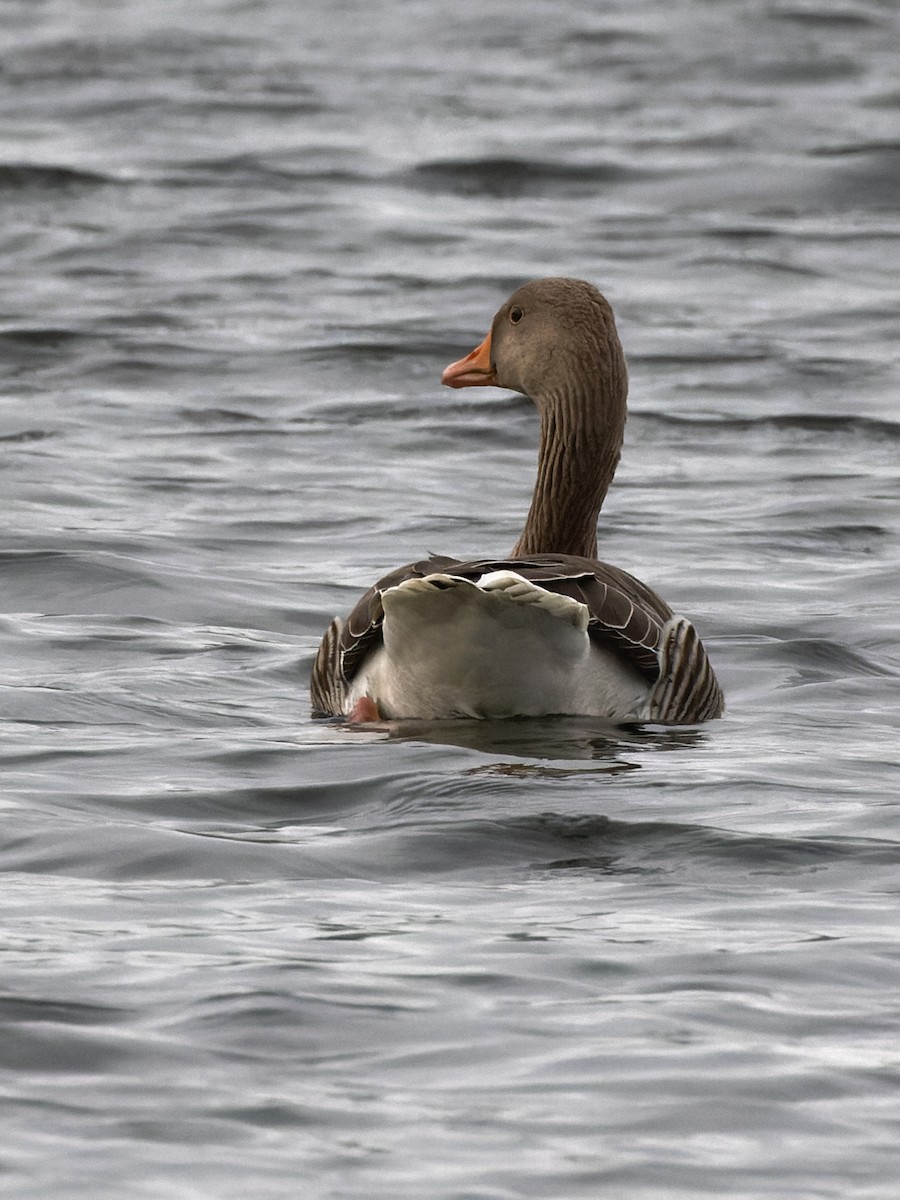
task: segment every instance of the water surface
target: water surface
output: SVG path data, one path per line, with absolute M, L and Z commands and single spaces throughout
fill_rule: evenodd
M 311 1200 L 714 1197 L 894 1200 L 899 1172 L 897 711 L 900 494 L 897 471 L 898 13 L 891 1 L 555 4 L 231 2 L 193 5 L 8 0 L 0 17 L 0 503 L 0 761 L 3 783 L 2 1188 L 15 1197 L 307 1197 Z M 528 505 L 537 433 L 531 405 L 511 393 L 442 390 L 440 369 L 481 340 L 494 309 L 521 280 L 548 273 L 589 277 L 614 303 L 632 374 L 627 447 L 601 522 L 601 554 L 644 578 L 699 624 L 728 696 L 727 717 L 702 729 L 621 731 L 583 720 L 405 726 L 383 734 L 309 720 L 306 680 L 321 630 L 382 572 L 428 551 L 489 556 L 512 546 Z

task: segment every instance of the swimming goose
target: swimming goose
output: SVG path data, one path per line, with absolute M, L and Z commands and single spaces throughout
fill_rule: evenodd
M 345 620 L 335 618 L 324 635 L 312 673 L 311 696 L 313 714 L 362 721 L 382 719 L 500 718 L 557 714 L 598 716 L 616 722 L 694 723 L 722 715 L 723 696 L 696 630 L 647 586 L 619 568 L 597 561 L 596 521 L 620 456 L 626 415 L 627 371 L 610 304 L 593 285 L 577 279 L 548 278 L 525 284 L 498 310 L 486 339 L 468 355 L 444 369 L 442 383 L 455 388 L 492 385 L 523 392 L 534 401 L 540 416 L 540 443 L 536 484 L 525 526 L 508 559 L 467 561 L 436 555 L 397 569 L 368 589 Z

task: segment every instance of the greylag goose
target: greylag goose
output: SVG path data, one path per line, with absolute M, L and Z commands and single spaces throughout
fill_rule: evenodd
M 689 724 L 720 716 L 725 706 L 721 691 L 696 629 L 642 582 L 618 568 L 597 560 L 596 521 L 619 459 L 626 415 L 627 371 L 610 304 L 593 285 L 577 279 L 547 278 L 522 285 L 500 309 L 485 340 L 470 354 L 444 369 L 441 382 L 453 388 L 490 385 L 517 390 L 531 397 L 540 414 L 540 444 L 536 484 L 524 528 L 508 559 L 465 561 L 435 555 L 392 571 L 367 590 L 345 620 L 335 618 L 323 637 L 312 673 L 311 700 L 315 716 L 344 716 L 353 721 L 570 715 L 595 716 L 618 723 L 653 722 Z

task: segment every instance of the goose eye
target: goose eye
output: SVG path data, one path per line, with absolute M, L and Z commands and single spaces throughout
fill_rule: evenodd
M 512 323 L 516 324 L 520 322 L 523 316 L 523 311 L 519 306 L 514 306 L 510 311 L 509 318 Z

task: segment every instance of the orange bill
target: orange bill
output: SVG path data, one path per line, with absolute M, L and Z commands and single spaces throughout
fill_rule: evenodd
M 455 388 L 471 386 L 483 386 L 495 384 L 494 370 L 491 361 L 491 333 L 489 333 L 483 342 L 465 357 L 447 366 L 442 374 L 441 381 L 444 385 Z

